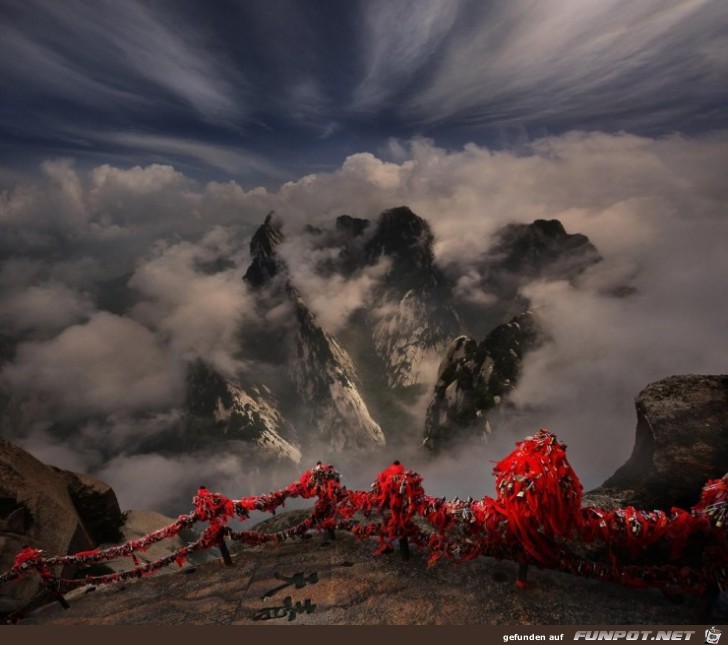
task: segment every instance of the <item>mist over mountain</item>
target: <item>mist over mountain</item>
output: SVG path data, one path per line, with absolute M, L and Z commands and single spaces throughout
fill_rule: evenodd
M 273 192 L 260 188 L 246 190 L 234 182 L 201 184 L 170 166 L 77 170 L 67 161 L 47 162 L 43 181 L 4 192 L 0 208 L 0 336 L 0 432 L 46 462 L 100 476 L 114 486 L 123 507 L 156 507 L 176 514 L 199 482 L 241 495 L 289 481 L 298 466 L 320 458 L 334 462 L 360 486 L 370 475 L 355 467 L 363 459 L 386 463 L 396 456 L 422 472 L 445 494 L 482 494 L 489 481 L 490 460 L 508 452 L 515 441 L 545 425 L 569 444 L 571 461 L 588 486 L 600 483 L 628 458 L 632 445 L 632 398 L 645 384 L 672 374 L 724 372 L 726 312 L 718 297 L 727 270 L 724 250 L 726 192 L 720 171 L 728 156 L 722 137 L 651 139 L 629 135 L 571 133 L 532 142 L 525 149 L 496 151 L 474 146 L 448 152 L 420 139 L 410 143 L 397 162 L 366 153 L 352 155 L 336 170 L 304 177 Z M 462 435 L 463 448 L 433 454 L 420 448 L 435 410 L 444 431 Z M 511 337 L 493 345 L 498 329 L 527 311 L 538 321 L 538 343 Z M 486 444 L 481 441 L 484 414 L 492 430 Z

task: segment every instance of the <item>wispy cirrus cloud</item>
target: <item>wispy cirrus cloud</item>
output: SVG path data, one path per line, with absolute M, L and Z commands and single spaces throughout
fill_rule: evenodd
M 720 55 L 726 48 L 725 28 L 728 18 L 725 4 L 715 0 L 677 0 L 631 3 L 624 0 L 584 3 L 573 0 L 547 0 L 537 3 L 518 0 L 506 3 L 479 3 L 437 4 L 431 12 L 416 9 L 396 20 L 393 12 L 407 8 L 404 4 L 366 3 L 365 39 L 371 40 L 367 62 L 364 105 L 381 108 L 397 91 L 395 83 L 410 89 L 399 100 L 398 115 L 423 127 L 447 123 L 501 125 L 520 123 L 590 122 L 607 119 L 627 125 L 672 121 L 691 112 L 701 103 L 718 103 L 727 94 L 716 81 L 726 77 L 725 58 Z
M 253 172 L 269 178 L 279 178 L 281 174 L 280 170 L 271 162 L 259 155 L 244 151 L 239 148 L 231 147 L 178 137 L 165 136 L 128 132 L 106 132 L 96 134 L 98 139 L 123 147 L 146 150 L 162 155 L 169 155 L 199 160 L 212 167 L 231 173 L 241 174 Z
M 412 0 L 401 2 L 391 2 L 377 0 L 364 5 L 364 19 L 360 39 L 360 46 L 363 53 L 364 67 L 362 79 L 354 93 L 353 108 L 366 110 L 378 108 L 400 90 L 401 86 L 419 74 L 425 65 L 431 65 L 436 53 L 453 26 L 460 10 L 460 3 L 454 0 L 423 4 Z
M 204 118 L 212 120 L 228 119 L 246 112 L 239 87 L 245 82 L 219 55 L 213 55 L 197 33 L 192 32 L 171 13 L 158 11 L 161 7 L 135 1 L 120 3 L 91 3 L 71 0 L 63 3 L 30 2 L 10 4 L 11 18 L 0 28 L 2 35 L 2 69 L 8 78 L 20 79 L 22 91 L 59 96 L 65 100 L 72 99 L 88 104 L 115 99 L 135 103 L 175 102 L 196 111 Z

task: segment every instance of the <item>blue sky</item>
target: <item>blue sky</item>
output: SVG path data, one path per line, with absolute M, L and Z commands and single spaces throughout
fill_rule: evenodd
M 460 149 L 467 141 L 498 148 L 576 129 L 658 136 L 675 132 L 698 135 L 727 126 L 728 6 L 723 0 L 604 0 L 417 1 L 399 0 L 349 2 L 277 0 L 273 2 L 193 1 L 107 2 L 0 0 L 0 62 L 2 82 L 0 109 L 0 163 L 5 179 L 36 171 L 45 158 L 72 157 L 80 168 L 106 163 L 121 167 L 165 162 L 198 179 L 233 177 L 245 186 L 275 186 L 308 173 L 336 168 L 351 153 L 369 151 L 387 157 L 389 139 L 430 138 L 447 149 Z

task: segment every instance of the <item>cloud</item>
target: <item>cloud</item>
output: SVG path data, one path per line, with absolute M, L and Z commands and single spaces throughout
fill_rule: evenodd
M 171 187 L 182 191 L 191 183 L 184 175 L 168 165 L 152 164 L 146 167 L 135 166 L 127 169 L 121 169 L 105 164 L 95 168 L 89 173 L 93 192 L 98 193 L 109 189 L 117 191 L 116 198 L 120 192 L 130 192 L 136 195 L 147 195 Z
M 89 216 L 83 187 L 71 159 L 58 159 L 44 162 L 42 166 L 44 180 L 41 184 L 31 185 L 19 185 L 0 194 L 0 226 L 5 234 L 2 243 L 12 248 L 58 244 L 59 241 L 73 236 L 86 227 Z
M 60 331 L 85 319 L 93 310 L 93 306 L 88 297 L 73 290 L 63 284 L 53 283 L 45 283 L 14 290 L 4 295 L 0 301 L 0 318 L 3 322 L 0 331 L 14 335 L 19 333 L 30 332 L 51 333 Z
M 21 183 L 0 193 L 0 251 L 9 258 L 29 254 L 40 259 L 52 256 L 54 267 L 71 258 L 99 258 L 106 270 L 113 264 L 116 275 L 130 270 L 129 260 L 141 256 L 157 240 L 178 237 L 199 237 L 218 224 L 253 225 L 270 209 L 275 197 L 263 189 L 244 190 L 236 182 L 200 184 L 168 164 L 154 164 L 122 168 L 104 164 L 87 171 L 79 171 L 69 159 L 44 162 L 44 178 L 30 183 Z M 108 279 L 108 275 L 98 275 L 98 279 Z
M 74 472 L 87 473 L 98 466 L 102 465 L 103 461 L 97 450 L 89 446 L 99 444 L 83 444 L 82 442 L 73 440 L 63 442 L 44 430 L 35 430 L 27 436 L 20 438 L 14 438 L 15 442 L 43 463 Z
M 328 332 L 334 334 L 341 330 L 348 323 L 350 315 L 355 311 L 371 303 L 373 291 L 389 271 L 390 263 L 384 258 L 374 265 L 361 269 L 354 274 L 346 277 L 338 273 L 331 273 L 325 270 L 326 265 L 336 265 L 339 253 L 335 247 L 316 248 L 318 240 L 314 237 L 304 236 L 289 236 L 281 245 L 279 251 L 288 266 L 292 268 L 290 276 L 291 283 L 303 294 L 305 303 L 317 318 L 317 322 Z
M 387 101 L 399 90 L 400 86 L 419 73 L 423 67 L 429 64 L 450 31 L 458 15 L 459 3 L 451 0 L 425 5 L 413 1 L 391 2 L 375 0 L 364 5 L 364 17 L 361 36 L 361 48 L 364 53 L 365 66 L 363 76 L 353 95 L 353 110 L 369 110 Z
M 180 401 L 182 392 L 174 357 L 170 356 L 150 331 L 132 320 L 104 312 L 97 312 L 85 323 L 68 327 L 56 337 L 48 341 L 30 342 L 19 345 L 15 360 L 3 370 L 2 375 L 11 388 L 25 392 L 32 392 L 48 398 L 61 416 L 92 414 L 108 414 L 113 411 L 137 411 L 168 406 Z
M 0 175 L 28 169 L 31 163 L 54 154 L 74 154 L 84 165 L 165 162 L 188 165 L 188 172 L 207 177 L 219 171 L 254 182 L 274 182 L 316 168 L 336 166 L 340 155 L 369 140 L 374 148 L 390 136 L 405 138 L 423 134 L 459 144 L 468 136 L 487 141 L 581 128 L 648 133 L 701 132 L 726 125 L 726 5 L 720 0 L 610 0 L 586 4 L 573 0 L 491 2 L 443 0 L 433 3 L 373 0 L 335 8 L 291 2 L 222 5 L 129 2 L 92 5 L 78 0 L 58 4 L 32 0 L 0 5 L 0 71 L 13 91 L 8 93 L 2 119 L 6 151 Z
M 129 106 L 149 103 L 147 98 L 105 83 L 80 69 L 73 61 L 58 55 L 51 46 L 37 41 L 6 23 L 0 28 L 3 56 L 0 64 L 7 77 L 21 82 L 26 78 L 34 78 L 37 84 L 34 91 L 42 88 L 43 92 L 79 102 L 93 101 L 110 107 L 116 102 L 122 102 Z M 9 64 L 11 60 L 17 61 L 13 65 Z
M 237 148 L 177 137 L 153 135 L 124 132 L 107 132 L 96 135 L 98 140 L 133 149 L 147 150 L 162 155 L 170 155 L 199 160 L 210 166 L 235 175 L 254 173 L 276 179 L 281 177 L 281 172 L 274 164 L 260 156 Z
M 301 474 L 294 471 L 269 468 L 262 472 L 250 463 L 245 457 L 234 448 L 228 451 L 210 454 L 200 453 L 176 456 L 169 456 L 157 454 L 121 455 L 111 460 L 98 472 L 98 476 L 108 483 L 117 491 L 122 491 L 118 498 L 122 509 L 150 509 L 159 510 L 175 517 L 190 508 L 193 496 L 201 485 L 235 499 L 247 496 L 257 495 L 286 486 Z M 287 509 L 299 507 L 295 499 L 286 504 Z
M 180 358 L 187 362 L 203 359 L 228 376 L 232 376 L 243 367 L 237 357 L 240 353 L 240 328 L 254 317 L 253 302 L 240 278 L 244 271 L 241 263 L 240 250 L 233 247 L 235 239 L 227 229 L 215 228 L 197 243 L 179 243 L 175 245 L 160 245 L 155 256 L 140 265 L 129 281 L 129 286 L 138 291 L 141 298 L 130 313 L 132 317 L 142 322 L 167 341 L 169 348 Z
M 164 509 L 171 499 L 179 503 L 185 489 L 189 492 L 189 500 L 195 494 L 198 486 L 207 482 L 199 481 L 203 474 L 199 458 L 169 457 L 157 454 L 146 454 L 142 455 L 123 455 L 111 460 L 97 475 L 116 489 L 123 491 L 123 496 L 119 503 L 123 508 L 142 509 Z M 182 513 L 184 509 L 177 507 L 176 514 Z

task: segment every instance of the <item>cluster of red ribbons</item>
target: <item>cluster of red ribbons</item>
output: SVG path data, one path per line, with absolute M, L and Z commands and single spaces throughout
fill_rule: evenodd
M 194 511 L 161 529 L 122 545 L 64 556 L 46 557 L 41 550 L 26 547 L 17 555 L 13 568 L 0 576 L 0 584 L 33 572 L 64 591 L 87 584 L 102 584 L 147 575 L 176 562 L 180 567 L 191 553 L 223 546 L 225 538 L 252 546 L 303 536 L 311 530 L 345 530 L 360 538 L 377 538 L 379 553 L 392 549 L 395 541 L 412 543 L 428 555 L 430 564 L 441 558 L 462 561 L 485 555 L 641 587 L 661 587 L 674 592 L 702 593 L 712 585 L 724 589 L 728 567 L 726 520 L 728 512 L 728 477 L 707 482 L 698 503 L 690 511 L 674 508 L 669 511 L 641 511 L 631 507 L 613 510 L 582 506 L 582 486 L 566 458 L 565 445 L 545 429 L 517 444 L 516 450 L 495 466 L 497 498 L 451 500 L 426 495 L 421 476 L 396 462 L 379 474 L 370 491 L 351 491 L 341 484 L 339 473 L 331 466 L 319 463 L 291 485 L 274 493 L 234 500 L 200 487 L 194 499 Z M 254 530 L 233 532 L 227 524 L 231 519 L 246 520 L 253 510 L 273 513 L 290 498 L 317 499 L 310 515 L 297 526 L 270 534 Z M 161 539 L 173 537 L 198 523 L 207 524 L 199 538 L 167 556 L 141 565 L 135 555 Z M 123 557 L 132 557 L 135 566 L 126 572 L 66 580 L 53 575 L 53 570 L 67 565 L 82 566 Z

